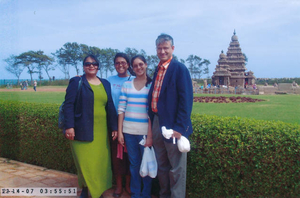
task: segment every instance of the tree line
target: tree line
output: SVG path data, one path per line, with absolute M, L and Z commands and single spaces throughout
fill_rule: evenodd
M 93 46 L 89 46 L 85 44 L 79 44 L 76 42 L 67 42 L 59 49 L 47 56 L 42 50 L 35 51 L 31 50 L 17 55 L 11 55 L 4 60 L 6 63 L 5 69 L 16 76 L 19 84 L 19 80 L 20 76 L 26 69 L 31 79 L 31 84 L 33 81 L 33 74 L 37 73 L 39 80 L 43 80 L 43 72 L 46 73 L 50 81 L 53 80 L 48 72 L 58 69 L 62 71 L 66 79 L 70 79 L 70 68 L 74 67 L 76 71 L 77 75 L 79 75 L 80 69 L 79 69 L 82 64 L 82 61 L 85 56 L 92 54 L 96 56 L 100 62 L 100 77 L 103 78 L 105 74 L 106 79 L 109 72 L 112 76 L 114 69 L 114 62 L 113 62 L 115 54 L 122 51 L 117 49 L 107 48 L 103 49 Z M 207 75 L 208 79 L 210 61 L 206 59 L 203 59 L 196 55 L 189 55 L 187 59 L 180 59 L 175 55 L 172 56 L 174 58 L 187 66 L 193 79 L 199 79 L 203 75 Z M 148 66 L 149 75 L 152 76 L 159 61 L 158 57 L 155 55 L 147 55 L 143 49 L 139 51 L 136 49 L 127 47 L 124 51 L 130 59 L 137 54 L 143 55 L 146 59 Z

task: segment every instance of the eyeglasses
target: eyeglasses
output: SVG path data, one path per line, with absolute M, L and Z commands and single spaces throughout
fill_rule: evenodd
M 83 65 L 86 67 L 90 67 L 92 64 L 94 67 L 98 67 L 99 65 L 99 63 L 95 62 L 85 62 Z
M 127 65 L 127 62 L 123 61 L 121 62 L 116 62 L 115 65 L 118 66 L 123 66 Z

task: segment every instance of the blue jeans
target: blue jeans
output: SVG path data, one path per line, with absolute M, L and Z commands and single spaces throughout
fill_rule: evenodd
M 139 142 L 143 139 L 143 135 L 133 135 L 124 133 L 125 142 L 127 149 L 130 163 L 131 183 L 130 181 L 131 198 L 151 198 L 152 177 L 147 176 L 143 178 L 142 178 L 139 173 L 141 163 L 144 150 L 144 146 L 140 145 Z M 143 181 L 143 188 L 141 192 L 141 189 L 142 183 Z

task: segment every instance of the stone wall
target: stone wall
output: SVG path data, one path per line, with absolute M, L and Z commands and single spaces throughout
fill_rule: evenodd
M 263 94 L 270 95 L 275 94 L 276 91 L 278 91 L 278 87 L 270 86 L 258 86 L 259 94 L 260 95 L 265 95 Z
M 259 93 L 260 95 L 264 94 L 268 95 L 277 94 L 300 94 L 300 87 L 293 86 L 292 83 L 279 83 L 277 87 L 271 86 L 258 86 Z
M 292 87 L 292 83 L 279 83 L 278 86 L 278 90 L 281 91 L 288 91 L 292 90 L 293 86 Z
M 257 90 L 253 90 L 253 88 L 251 87 L 247 87 L 249 88 L 245 89 L 241 87 L 236 88 L 232 87 L 224 88 L 225 87 L 216 88 L 218 87 L 213 87 L 209 89 L 206 88 L 202 89 L 200 87 L 197 83 L 198 82 L 193 81 L 193 85 L 194 93 L 198 93 L 219 94 L 233 94 L 254 95 L 264 95 L 287 94 L 300 94 L 300 87 L 294 86 L 290 83 L 279 83 L 277 87 L 271 86 L 259 86 L 258 85 Z
M 244 84 L 244 78 L 234 78 L 230 79 L 230 86 L 235 87 L 239 86 L 243 86 Z
M 300 94 L 300 87 L 296 87 L 295 89 L 294 87 L 294 94 Z

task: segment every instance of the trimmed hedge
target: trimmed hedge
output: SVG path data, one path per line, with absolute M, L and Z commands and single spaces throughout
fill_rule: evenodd
M 251 119 L 222 117 L 193 114 L 192 119 L 194 131 L 190 138 L 192 150 L 188 154 L 187 183 L 187 197 L 193 198 L 198 197 L 298 197 L 300 193 L 300 125 Z M 73 160 L 68 140 L 64 138 L 61 131 L 57 126 L 58 109 L 60 105 L 54 104 L 40 104 L 5 101 L 0 101 L 0 156 L 53 169 L 76 173 L 76 169 Z
M 192 115 L 192 120 L 194 131 L 190 138 L 192 150 L 188 155 L 188 174 L 187 190 L 189 197 L 300 197 L 300 126 L 297 124 L 291 124 L 280 122 L 265 121 L 232 117 L 223 117 L 200 115 Z
M 3 157 L 20 161 L 45 167 L 47 168 L 76 173 L 76 168 L 74 164 L 69 142 L 64 138 L 61 131 L 58 127 L 57 121 L 58 117 L 58 111 L 59 105 L 55 104 L 41 104 L 21 102 L 5 101 L 0 101 L 0 156 Z

